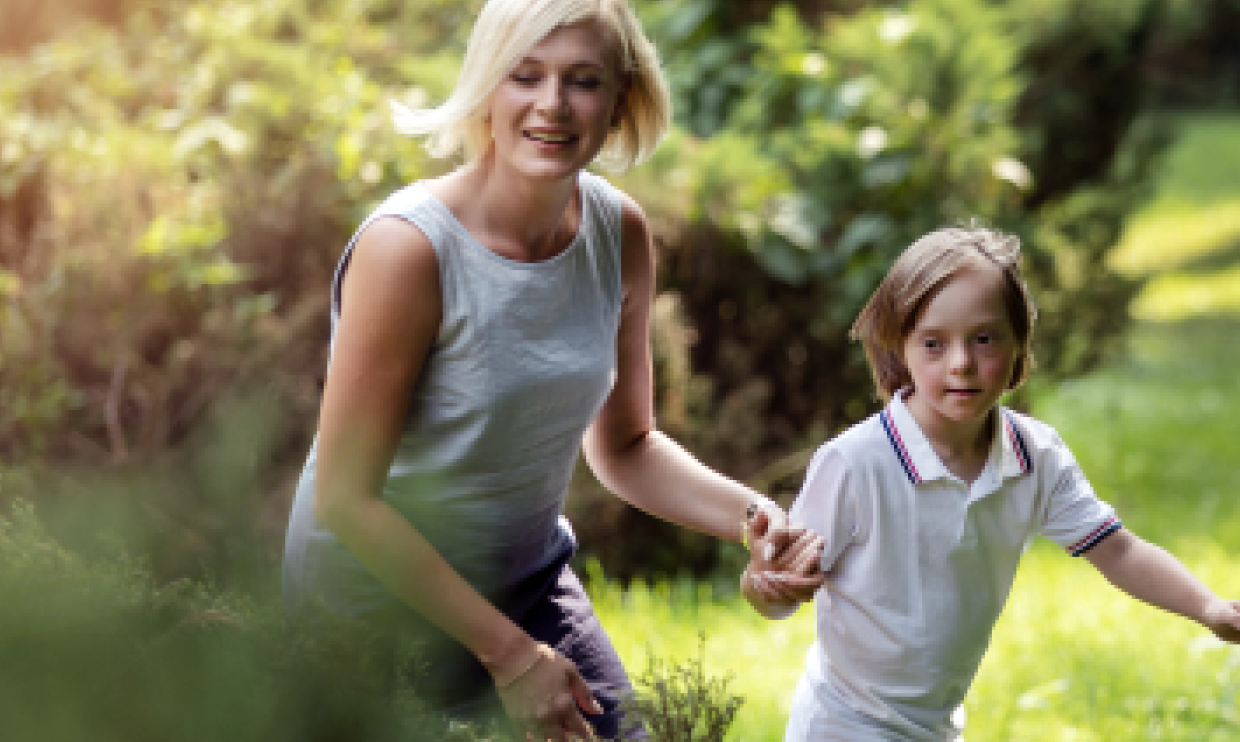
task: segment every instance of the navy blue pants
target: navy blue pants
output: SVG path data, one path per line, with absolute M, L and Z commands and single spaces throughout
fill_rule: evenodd
M 595 614 L 582 584 L 567 563 L 569 553 L 503 596 L 494 603 L 534 639 L 554 648 L 573 662 L 604 710 L 602 714 L 583 714 L 601 739 L 648 739 L 644 729 L 632 722 L 626 723 L 620 706 L 622 699 L 632 695 L 632 686 L 616 652 Z M 424 660 L 411 670 L 413 684 L 423 698 L 444 710 L 448 716 L 468 721 L 476 721 L 504 714 L 489 674 L 471 653 L 437 630 L 432 630 L 436 640 L 428 642 Z

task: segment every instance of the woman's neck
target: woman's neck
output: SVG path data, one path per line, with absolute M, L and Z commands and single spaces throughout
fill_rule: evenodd
M 483 157 L 432 183 L 432 192 L 443 200 L 466 229 L 487 247 L 507 258 L 529 262 L 545 260 L 561 252 L 571 243 L 580 220 L 580 206 L 577 202 L 577 177 L 554 181 L 534 180 L 505 169 L 492 157 Z

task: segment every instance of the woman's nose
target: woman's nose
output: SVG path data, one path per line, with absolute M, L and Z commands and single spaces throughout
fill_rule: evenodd
M 538 107 L 541 112 L 554 115 L 561 114 L 565 108 L 566 98 L 562 81 L 554 77 L 549 77 L 543 86 L 538 99 Z

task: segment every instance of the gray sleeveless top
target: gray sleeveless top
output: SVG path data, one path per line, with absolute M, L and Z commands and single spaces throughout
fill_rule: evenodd
M 614 378 L 616 337 L 622 293 L 620 260 L 621 204 L 619 193 L 600 177 L 582 171 L 578 179 L 582 216 L 576 237 L 566 250 L 545 262 L 521 263 L 495 254 L 472 237 L 442 202 L 416 183 L 391 195 L 360 227 L 341 258 L 332 286 L 333 343 L 339 315 L 340 285 L 358 234 L 377 218 L 391 216 L 408 220 L 427 235 L 436 253 L 442 294 L 442 324 L 416 384 L 406 423 L 382 496 L 414 525 L 452 567 L 485 595 L 494 596 L 575 547 L 574 535 L 560 512 L 585 430 L 611 390 Z M 285 602 L 293 606 L 309 598 L 341 613 L 356 615 L 389 609 L 396 600 L 316 519 L 312 512 L 317 440 L 298 484 L 287 533 L 283 573 Z

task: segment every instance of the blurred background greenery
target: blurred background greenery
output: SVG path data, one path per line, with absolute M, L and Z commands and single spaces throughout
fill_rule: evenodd
M 1013 401 L 1065 426 L 1125 419 L 1113 410 L 1151 398 L 1151 387 L 1095 379 L 1152 373 L 1132 353 L 1145 327 L 1240 311 L 1240 191 L 1234 173 L 1240 162 L 1240 52 L 1231 37 L 1240 24 L 1240 0 L 818 0 L 793 4 L 756 0 L 635 0 L 673 82 L 677 126 L 651 162 L 616 180 L 643 204 L 656 227 L 662 265 L 654 336 L 660 424 L 704 460 L 788 503 L 815 444 L 876 407 L 861 353 L 845 339 L 852 318 L 897 251 L 926 230 L 976 215 L 1021 237 L 1042 310 L 1036 380 Z M 327 288 L 334 263 L 354 226 L 394 187 L 450 168 L 390 130 L 387 99 L 434 104 L 450 90 L 478 0 L 176 0 L 0 0 L 0 505 L 33 502 L 41 537 L 23 542 L 10 524 L 6 543 L 13 554 L 68 545 L 75 556 L 67 575 L 130 554 L 142 568 L 116 567 L 153 594 L 186 578 L 207 596 L 170 598 L 182 621 L 222 601 L 238 616 L 272 600 L 288 500 L 313 431 L 328 336 Z M 582 466 L 569 505 L 595 594 L 651 583 L 708 585 L 729 608 L 740 550 L 656 521 L 605 495 Z M 1213 514 L 1182 524 L 1224 545 L 1239 543 L 1220 494 L 1209 500 L 1195 479 L 1162 481 L 1180 497 L 1150 524 L 1179 523 L 1185 512 Z M 1222 319 L 1201 335 L 1171 324 L 1166 355 L 1218 359 L 1236 324 Z M 1163 491 L 1107 480 L 1120 458 L 1086 468 L 1119 504 L 1155 502 Z M 1198 476 L 1234 482 L 1235 434 L 1209 427 L 1222 453 L 1193 467 Z M 1096 421 L 1069 392 L 1075 380 L 1117 391 Z M 1137 444 L 1120 466 L 1165 473 L 1161 450 Z M 1214 385 L 1221 411 L 1235 389 Z M 1175 525 L 1150 535 L 1176 539 Z M 164 605 L 145 592 L 141 606 Z M 1159 378 L 1181 378 L 1189 364 Z

